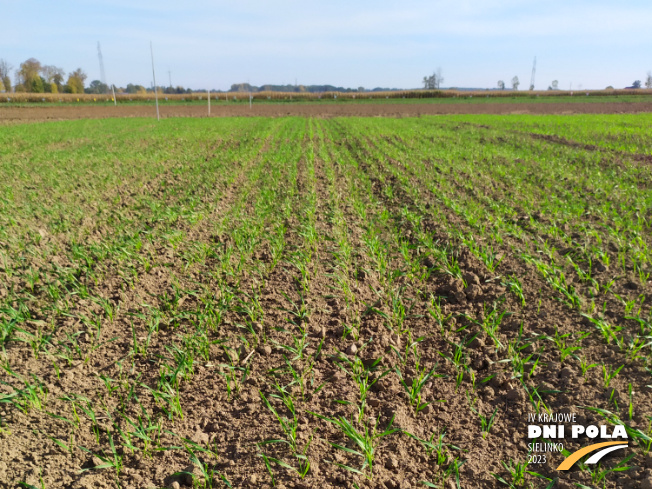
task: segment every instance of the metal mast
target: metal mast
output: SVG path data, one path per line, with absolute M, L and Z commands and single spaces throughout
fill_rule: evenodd
M 97 45 L 99 62 L 100 66 L 100 80 L 105 86 L 106 84 L 105 69 L 104 70 L 103 58 L 101 50 L 100 42 L 98 41 Z
M 534 59 L 531 77 L 531 80 L 529 90 L 534 90 L 535 79 L 536 69 L 536 57 L 535 55 Z

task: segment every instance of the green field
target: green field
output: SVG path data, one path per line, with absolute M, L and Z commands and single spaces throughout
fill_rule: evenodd
M 7 125 L 0 131 L 0 446 L 0 487 L 149 487 L 312 487 L 407 488 L 428 487 L 599 488 L 638 487 L 652 469 L 652 284 L 652 114 L 555 116 L 493 115 L 426 116 L 415 118 L 334 118 L 106 119 Z M 555 470 L 567 454 L 598 440 L 564 440 L 564 453 L 546 452 L 545 459 L 530 460 L 527 414 L 575 412 L 580 424 L 626 425 L 629 446 L 593 465 L 584 458 L 568 473 Z

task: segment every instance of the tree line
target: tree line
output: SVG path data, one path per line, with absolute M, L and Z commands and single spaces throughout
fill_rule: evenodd
M 14 68 L 5 60 L 0 58 L 0 92 L 58 93 L 74 93 L 105 94 L 110 92 L 112 87 L 98 80 L 92 80 L 87 88 L 85 84 L 88 77 L 86 73 L 80 68 L 66 74 L 65 69 L 52 65 L 45 65 L 33 57 L 21 63 L 14 73 L 14 81 L 12 85 L 11 74 Z M 152 92 L 153 90 L 137 84 L 129 84 L 124 88 L 113 87 L 117 93 L 123 93 L 134 94 Z M 179 87 L 158 87 L 159 93 L 175 94 L 192 93 L 192 90 Z
M 12 84 L 10 75 L 13 67 L 5 60 L 0 59 L 0 91 L 14 92 L 48 93 L 84 93 L 84 84 L 87 77 L 81 67 L 67 74 L 62 68 L 52 65 L 45 65 L 33 57 L 21 63 L 15 73 L 15 85 Z

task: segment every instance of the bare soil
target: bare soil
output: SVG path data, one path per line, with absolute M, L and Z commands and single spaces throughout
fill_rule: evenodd
M 211 107 L 211 117 L 255 116 L 268 117 L 297 116 L 329 117 L 352 116 L 377 117 L 375 116 L 404 117 L 444 114 L 595 114 L 652 112 L 652 102 L 626 103 L 575 103 L 522 103 L 436 104 L 432 103 L 416 104 L 377 103 L 359 104 L 254 104 L 251 109 L 245 104 L 226 106 L 220 105 Z M 0 108 L 0 121 L 32 121 L 119 117 L 155 117 L 155 110 L 154 106 L 134 105 L 120 105 L 115 107 L 80 105 L 78 106 L 46 107 L 16 107 Z M 161 105 L 160 110 L 161 117 L 207 117 L 207 107 L 197 105 L 183 105 L 167 106 Z

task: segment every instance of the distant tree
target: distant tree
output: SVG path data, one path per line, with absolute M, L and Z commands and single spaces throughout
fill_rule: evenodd
M 613 90 L 614 88 L 614 87 L 610 85 L 605 88 L 607 90 Z
M 84 93 L 84 83 L 87 78 L 87 76 L 80 67 L 78 69 L 69 74 L 67 83 L 66 84 L 66 92 L 75 94 Z
M 0 93 L 5 92 L 5 88 L 4 84 L 2 80 L 2 78 L 0 78 Z
M 365 92 L 365 88 L 361 86 L 359 87 L 358 87 L 357 91 L 360 92 Z
M 108 85 L 105 84 L 98 80 L 93 80 L 87 89 L 85 89 L 85 92 L 91 94 L 102 94 L 107 93 L 109 89 Z
M 254 92 L 258 91 L 257 87 L 252 86 L 248 83 L 240 83 L 238 84 L 232 84 L 230 90 L 232 92 Z M 292 85 L 287 91 L 289 92 L 291 91 L 295 91 L 296 87 Z
M 635 80 L 632 85 L 632 88 L 638 89 L 641 88 L 641 81 L 639 80 Z
M 46 83 L 50 85 L 50 91 L 53 93 L 57 93 L 63 91 L 63 82 L 65 74 L 64 70 L 60 68 L 53 65 L 46 65 L 42 67 L 41 72 Z
M 497 83 L 498 89 L 500 90 L 504 90 L 505 88 L 505 84 L 503 80 L 499 80 Z
M 514 76 L 511 81 L 512 86 L 513 90 L 518 90 L 518 87 L 520 84 L 518 76 Z
M 13 67 L 5 60 L 4 59 L 0 59 L 0 78 L 3 78 L 10 75 L 10 73 Z
M 444 80 L 442 70 L 439 66 L 436 71 L 430 76 L 425 76 L 423 79 L 424 89 L 439 89 Z
M 2 81 L 5 91 L 10 92 L 11 90 L 11 83 L 10 74 L 13 67 L 5 60 L 0 58 L 0 80 Z
M 43 88 L 39 73 L 41 72 L 42 68 L 41 63 L 34 58 L 30 58 L 21 64 L 19 69 L 16 73 L 17 90 L 19 85 L 22 91 L 31 92 L 36 88 L 42 92 Z
M 30 88 L 27 91 L 35 93 L 43 93 L 45 92 L 44 79 L 40 76 L 36 76 L 38 77 L 33 78 L 30 84 Z
M 46 93 L 57 93 L 57 86 L 49 82 L 42 76 L 41 75 L 41 79 L 43 87 L 43 91 Z
M 652 72 L 648 72 L 646 76 L 645 83 L 645 87 L 649 89 L 652 88 Z

